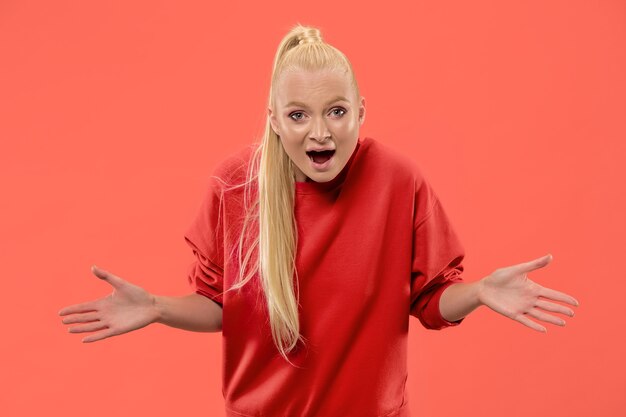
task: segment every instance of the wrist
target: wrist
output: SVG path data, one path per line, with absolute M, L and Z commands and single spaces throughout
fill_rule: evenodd
M 479 294 L 480 290 L 482 284 L 478 281 L 472 282 L 457 282 L 447 286 L 441 294 L 439 302 L 440 314 L 446 321 L 453 322 L 465 317 L 482 304 L 481 298 Z
M 153 317 L 153 322 L 160 323 L 163 317 L 163 306 L 162 299 L 160 296 L 154 295 L 151 294 L 152 307 Z
M 475 283 L 476 285 L 476 299 L 479 306 L 481 305 L 485 305 L 483 296 L 484 292 L 485 280 L 488 277 L 483 277 L 483 278 L 479 280 Z
M 473 310 L 483 305 L 482 298 L 482 290 L 483 284 L 482 280 L 477 280 L 477 281 L 469 283 L 468 284 L 471 288 L 470 292 L 469 290 L 470 295 L 472 310 Z

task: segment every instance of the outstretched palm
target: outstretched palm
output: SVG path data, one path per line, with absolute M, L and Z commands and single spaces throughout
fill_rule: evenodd
M 118 335 L 142 328 L 155 321 L 156 315 L 154 308 L 154 297 L 144 289 L 93 265 L 92 271 L 95 275 L 113 286 L 113 292 L 103 298 L 66 307 L 59 311 L 60 316 L 74 314 L 76 315 L 63 319 L 63 324 L 80 323 L 87 323 L 82 325 L 69 328 L 69 332 L 76 333 L 95 331 L 100 331 L 81 340 L 85 342 L 91 342 Z
M 529 319 L 528 316 L 547 322 L 564 326 L 566 321 L 545 312 L 546 311 L 561 313 L 571 317 L 575 314 L 571 309 L 556 303 L 546 300 L 550 299 L 567 303 L 577 307 L 579 303 L 572 296 L 552 289 L 546 288 L 530 280 L 527 275 L 531 271 L 544 267 L 550 263 L 553 255 L 547 255 L 532 261 L 498 269 L 481 281 L 480 299 L 482 303 L 497 312 L 540 332 L 547 332 L 546 328 Z

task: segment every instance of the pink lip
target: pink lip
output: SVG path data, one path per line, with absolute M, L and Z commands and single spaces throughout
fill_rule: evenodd
M 305 152 L 315 151 L 319 152 L 324 151 L 333 151 L 336 149 L 330 148 L 312 148 L 310 149 L 309 149 Z

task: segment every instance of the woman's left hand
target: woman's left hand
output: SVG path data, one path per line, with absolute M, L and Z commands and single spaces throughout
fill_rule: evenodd
M 553 324 L 564 326 L 566 321 L 545 312 L 546 311 L 561 313 L 573 317 L 574 310 L 553 302 L 547 301 L 549 299 L 564 302 L 575 306 L 579 305 L 578 301 L 570 295 L 544 287 L 532 281 L 527 277 L 527 273 L 546 266 L 552 261 L 552 255 L 549 254 L 540 258 L 527 262 L 507 267 L 497 269 L 491 274 L 480 281 L 479 299 L 484 305 L 501 314 L 540 332 L 547 332 L 546 328 L 531 320 L 528 316 Z

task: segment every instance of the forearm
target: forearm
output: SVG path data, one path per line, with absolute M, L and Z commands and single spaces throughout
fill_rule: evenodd
M 222 309 L 217 303 L 202 295 L 197 293 L 193 293 L 188 295 L 180 297 L 162 296 L 154 295 L 154 304 L 156 312 L 156 322 L 164 324 L 168 326 L 190 331 L 201 332 L 217 332 L 222 330 Z
M 443 318 L 451 322 L 459 320 L 467 315 L 477 308 L 482 305 L 479 295 L 480 291 L 480 281 L 470 283 L 460 282 L 451 285 L 445 289 L 440 298 L 439 306 L 440 312 Z

